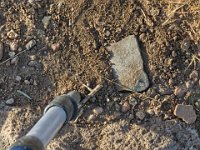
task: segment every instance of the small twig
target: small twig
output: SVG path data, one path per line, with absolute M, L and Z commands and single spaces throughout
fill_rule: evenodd
M 85 87 L 91 92 L 93 89 L 92 89 L 88 86 L 85 84 L 83 83 L 81 84 Z
M 14 58 L 12 57 L 9 58 L 4 61 L 0 63 L 0 66 L 9 61 Z M 24 50 L 15 55 L 14 57 L 18 56 L 23 53 L 27 51 L 27 49 Z
M 18 93 L 22 95 L 31 100 L 33 99 L 28 95 L 22 91 L 18 90 L 17 91 Z
M 80 103 L 78 107 L 79 110 L 91 97 L 93 97 L 103 86 L 102 85 L 98 85 L 93 89 L 92 90 Z
M 186 5 L 190 3 L 190 1 L 188 1 L 186 2 L 182 5 L 178 7 L 172 11 L 171 12 L 171 13 L 166 16 L 168 17 L 162 24 L 162 26 L 165 26 L 169 20 L 173 17 L 176 12 L 177 11 Z

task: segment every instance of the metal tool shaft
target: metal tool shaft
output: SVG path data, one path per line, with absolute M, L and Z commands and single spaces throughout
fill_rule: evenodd
M 36 137 L 41 141 L 44 146 L 45 147 L 52 139 L 60 129 L 63 125 L 67 118 L 65 111 L 61 108 L 57 106 L 53 106 L 55 107 L 51 107 L 45 114 L 35 125 L 27 134 L 26 136 L 32 136 Z

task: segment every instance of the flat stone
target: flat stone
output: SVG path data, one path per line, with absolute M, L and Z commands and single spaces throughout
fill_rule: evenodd
M 174 111 L 174 115 L 182 119 L 187 123 L 190 124 L 194 123 L 196 120 L 197 116 L 195 112 L 195 110 L 194 110 L 192 105 L 185 105 L 179 104 L 177 105 L 176 106 Z
M 25 47 L 26 47 L 27 50 L 29 50 L 33 48 L 37 43 L 36 44 L 36 40 L 33 39 L 31 40 L 27 43 Z
M 50 19 L 51 19 L 51 16 L 44 16 L 43 20 L 42 18 L 42 22 L 43 24 L 45 29 L 48 27 Z
M 183 97 L 186 93 L 188 90 L 186 86 L 187 85 L 183 85 L 175 87 L 174 94 L 175 95 L 178 97 Z
M 6 100 L 5 104 L 6 102 L 6 105 L 13 105 L 15 101 L 13 98 L 9 98 L 11 99 Z
M 127 37 L 116 43 L 110 44 L 112 45 L 106 48 L 113 53 L 113 57 L 111 59 L 112 67 L 114 71 L 114 77 L 118 80 L 119 84 L 120 84 L 126 87 L 118 86 L 117 87 L 120 92 L 124 90 L 129 91 L 133 91 L 140 92 L 146 90 L 149 86 L 149 81 L 147 75 L 144 71 L 143 65 L 143 61 L 141 56 L 139 47 L 136 39 L 134 35 L 131 35 Z

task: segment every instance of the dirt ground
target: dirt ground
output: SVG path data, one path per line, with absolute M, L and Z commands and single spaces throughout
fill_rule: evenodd
M 92 88 L 99 84 L 104 85 L 100 92 L 85 105 L 83 116 L 75 123 L 66 124 L 53 141 L 48 145 L 47 149 L 55 150 L 78 149 L 140 149 L 159 150 L 200 149 L 200 77 L 200 0 L 179 0 L 175 1 L 167 0 L 79 0 L 75 1 L 67 0 L 0 0 L 0 41 L 3 45 L 3 57 L 0 61 L 0 146 L 2 150 L 6 149 L 17 139 L 26 134 L 41 116 L 44 108 L 55 96 L 74 90 L 81 92 L 83 96 L 89 93 L 84 84 Z M 139 43 L 144 63 L 144 68 L 148 75 L 151 85 L 144 93 L 119 93 L 116 89 L 110 62 L 110 52 L 105 48 L 109 45 L 122 39 L 129 35 L 135 35 Z M 193 106 L 197 115 L 195 123 L 189 125 L 176 117 L 173 113 L 176 104 L 189 104 Z M 92 113 L 93 108 L 98 106 L 103 108 L 103 113 L 94 118 L 87 119 Z M 37 41 L 36 46 L 24 52 L 27 42 L 33 39 Z M 18 55 L 18 60 L 2 63 L 10 57 L 12 50 Z M 22 91 L 32 98 L 31 100 L 16 91 Z M 128 102 L 130 108 L 125 111 L 121 108 Z M 14 98 L 14 103 L 10 104 L 6 103 L 9 98 Z M 137 117 L 139 111 L 145 116 L 141 119 Z M 133 99 L 138 102 L 134 108 L 131 103 Z

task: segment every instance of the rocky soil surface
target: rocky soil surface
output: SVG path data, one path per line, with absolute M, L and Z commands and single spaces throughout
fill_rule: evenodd
M 200 149 L 200 62 L 200 2 L 196 0 L 180 0 L 176 1 L 168 0 L 113 0 L 109 1 L 105 0 L 14 0 L 0 0 L 0 146 L 2 150 L 6 149 L 17 139 L 26 134 L 41 116 L 44 108 L 55 96 L 74 90 L 81 92 L 83 97 L 89 93 L 88 87 L 93 88 L 101 83 L 104 87 L 88 102 L 84 108 L 83 114 L 76 123 L 72 122 L 65 126 L 48 146 L 47 150 L 86 149 L 142 149 L 159 150 Z M 150 83 L 147 90 L 140 92 L 118 92 L 116 87 L 117 83 L 113 74 L 111 59 L 112 53 L 106 48 L 130 35 L 136 35 L 144 65 L 144 69 Z

